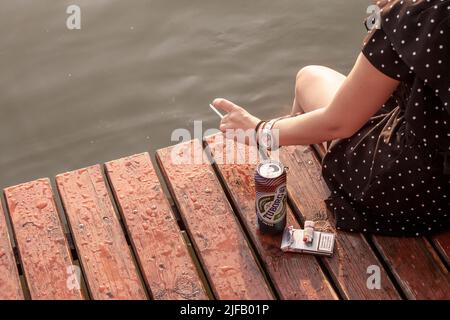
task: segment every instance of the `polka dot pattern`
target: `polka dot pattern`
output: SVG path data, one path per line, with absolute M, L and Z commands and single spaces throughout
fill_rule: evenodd
M 332 195 L 326 200 L 327 207 L 335 214 L 337 229 L 397 236 L 422 236 L 450 228 L 450 176 L 445 169 L 445 159 L 450 160 L 450 0 L 386 0 L 377 2 L 382 9 L 382 28 L 370 32 L 364 43 L 363 54 L 377 69 L 392 78 L 400 81 L 398 88 L 374 116 L 352 138 L 336 140 L 332 142 L 323 161 L 323 175 Z

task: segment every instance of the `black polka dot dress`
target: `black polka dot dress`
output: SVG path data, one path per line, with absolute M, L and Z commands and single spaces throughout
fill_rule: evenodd
M 335 215 L 337 228 L 341 230 L 399 236 L 419 236 L 442 231 L 450 228 L 450 49 L 450 0 L 388 0 L 377 2 L 381 9 L 381 28 L 370 31 L 362 51 L 366 58 L 380 71 L 392 78 L 399 80 L 400 84 L 392 96 L 366 124 L 350 139 L 333 140 L 323 161 L 323 175 L 332 193 L 326 201 L 327 206 Z

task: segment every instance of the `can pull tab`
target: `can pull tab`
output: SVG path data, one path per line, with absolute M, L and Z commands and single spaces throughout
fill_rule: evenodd
M 289 171 L 289 167 L 285 166 L 284 169 L 287 174 Z

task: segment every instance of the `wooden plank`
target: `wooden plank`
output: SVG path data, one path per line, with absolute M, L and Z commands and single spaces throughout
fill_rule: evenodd
M 399 238 L 379 236 L 372 236 L 374 242 L 401 287 L 409 299 L 432 300 L 450 299 L 450 274 L 437 255 L 429 243 L 425 238 Z
M 439 251 L 445 262 L 448 268 L 450 265 L 450 231 L 446 232 L 432 236 L 432 240 L 436 247 Z
M 197 140 L 157 151 L 157 159 L 163 174 L 198 254 L 212 288 L 214 295 L 220 299 L 272 299 L 272 294 L 261 272 L 244 235 L 222 188 L 211 166 L 207 161 L 203 152 L 201 143 Z
M 66 213 L 75 244 L 85 275 L 87 286 L 93 299 L 134 299 L 138 300 L 146 298 L 145 290 L 141 282 L 119 220 L 110 199 L 100 166 L 96 165 L 91 167 L 61 174 L 56 177 L 57 184 Z
M 329 191 L 321 175 L 321 165 L 317 160 L 311 147 L 300 146 L 296 147 L 282 147 L 280 154 L 280 158 L 283 164 L 289 168 L 288 191 L 291 200 L 302 220 L 314 220 L 320 229 L 337 233 L 335 251 L 333 258 L 324 258 L 323 261 L 339 289 L 342 296 L 347 299 L 400 299 L 399 295 L 384 269 L 362 234 L 356 233 L 337 232 L 334 225 L 333 217 L 326 207 L 324 201 L 329 196 Z M 367 268 L 374 265 L 379 266 L 381 273 L 381 290 L 369 289 L 367 285 L 368 274 Z
M 325 156 L 326 152 L 325 146 L 322 144 L 317 144 L 310 146 L 316 151 L 319 160 L 324 158 L 323 157 Z
M 5 189 L 5 194 L 9 210 L 10 217 L 24 273 L 30 294 L 32 299 L 46 300 L 61 299 L 67 300 L 72 299 L 82 299 L 83 295 L 77 283 L 71 281 L 72 271 L 74 266 L 55 202 L 49 179 L 41 179 Z
M 257 228 L 255 210 L 255 193 L 254 174 L 258 157 L 256 147 L 250 147 L 225 138 L 220 134 L 208 137 L 205 141 L 208 147 L 216 161 L 218 170 L 245 226 L 252 239 L 276 289 L 282 299 L 308 299 L 334 299 L 338 298 L 331 285 L 322 271 L 316 257 L 309 255 L 283 253 L 280 249 L 281 235 L 277 236 L 265 235 L 259 232 Z M 299 229 L 299 224 L 295 219 L 289 207 L 288 209 L 288 224 Z
M 1 202 L 0 203 L 0 300 L 22 300 L 24 297 L 20 281 L 16 263 L 9 236 L 3 209 Z
M 106 169 L 113 192 L 132 244 L 140 267 L 143 273 L 145 281 L 154 298 L 159 300 L 200 299 L 207 299 L 206 292 L 197 273 L 169 204 L 163 192 L 148 153 L 144 153 L 124 158 L 106 163 Z
M 385 237 L 370 235 L 370 237 L 380 253 L 383 259 L 387 264 L 404 293 L 410 299 L 450 299 L 450 288 L 449 286 L 450 276 L 447 269 L 443 265 L 438 256 L 428 242 L 426 238 L 411 238 Z M 431 238 L 448 265 L 450 246 L 450 231 Z M 320 152 L 319 156 L 323 158 L 325 152 Z

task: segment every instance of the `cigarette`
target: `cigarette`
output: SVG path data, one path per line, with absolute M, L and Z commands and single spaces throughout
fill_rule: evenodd
M 211 104 L 209 104 L 210 108 L 222 119 L 225 117 Z
M 313 221 L 305 221 L 304 228 L 304 236 L 303 241 L 307 243 L 312 243 L 314 238 L 314 234 L 315 222 Z

